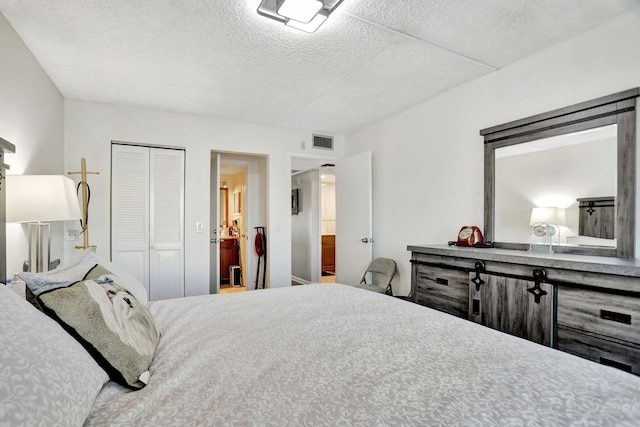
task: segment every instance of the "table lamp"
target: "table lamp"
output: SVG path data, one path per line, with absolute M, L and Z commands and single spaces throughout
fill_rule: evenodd
M 61 175 L 8 175 L 6 187 L 6 210 L 7 222 L 13 222 L 28 223 L 28 252 L 29 271 L 34 272 L 48 271 L 51 258 L 50 254 L 51 242 L 50 222 L 80 219 L 82 217 L 79 205 L 74 182 L 70 179 Z M 43 265 L 45 243 L 47 247 L 47 264 Z M 32 260 L 35 238 L 35 271 Z

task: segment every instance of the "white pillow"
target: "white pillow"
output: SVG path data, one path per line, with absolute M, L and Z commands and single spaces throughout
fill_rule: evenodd
M 50 425 L 81 426 L 89 414 L 95 398 L 108 379 L 107 375 L 77 341 L 64 331 L 56 322 L 37 310 L 5 286 L 0 286 L 0 425 Z
M 88 272 L 98 264 L 103 266 L 121 279 L 121 284 L 135 296 L 137 300 L 145 306 L 148 306 L 148 296 L 143 284 L 130 274 L 106 260 L 97 255 L 94 248 L 88 248 L 82 252 L 76 260 L 67 266 L 47 272 L 39 273 L 20 273 L 19 277 L 23 279 L 32 293 L 37 296 L 44 291 L 67 286 L 72 283 L 84 280 Z

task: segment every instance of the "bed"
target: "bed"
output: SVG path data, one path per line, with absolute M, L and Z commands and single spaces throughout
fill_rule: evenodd
M 550 426 L 569 425 L 636 426 L 640 424 L 640 377 L 542 346 L 400 299 L 340 284 L 313 284 L 291 287 L 148 302 L 138 288 L 131 290 L 150 311 L 160 335 L 150 366 L 147 385 L 135 391 L 111 379 L 80 344 L 56 322 L 4 286 L 0 288 L 0 425 L 177 426 L 240 425 L 244 426 L 391 425 L 533 425 Z

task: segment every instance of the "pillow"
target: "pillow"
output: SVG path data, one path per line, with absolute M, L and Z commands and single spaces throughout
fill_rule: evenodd
M 19 274 L 19 277 L 23 279 L 27 285 L 27 299 L 39 308 L 36 298 L 39 294 L 47 290 L 67 286 L 72 283 L 83 280 L 91 269 L 100 264 L 104 266 L 111 272 L 118 276 L 121 280 L 121 284 L 128 290 L 145 306 L 148 304 L 148 299 L 147 292 L 143 285 L 131 275 L 118 268 L 110 262 L 99 257 L 95 252 L 95 248 L 88 248 L 71 264 L 63 268 L 41 273 L 32 273 L 24 272 Z
M 153 318 L 149 312 L 127 289 L 120 285 L 120 278 L 105 271 L 103 267 L 98 266 L 88 275 L 94 278 L 73 283 L 65 287 L 53 288 L 40 293 L 37 299 L 44 312 L 56 320 L 73 336 L 80 342 L 109 375 L 112 380 L 124 386 L 135 390 L 143 388 L 149 380 L 149 369 L 159 338 L 159 334 Z
M 103 266 L 113 274 L 119 277 L 121 281 L 120 284 L 124 286 L 129 291 L 144 305 L 148 306 L 148 294 L 146 289 L 142 283 L 132 275 L 127 272 L 123 269 L 115 265 L 109 261 L 98 256 L 95 252 L 95 248 L 89 248 L 85 250 L 84 259 L 90 261 L 94 261 L 94 264 L 99 264 Z
M 95 398 L 108 380 L 108 376 L 82 347 L 54 321 L 34 308 L 27 302 L 5 286 L 0 286 L 0 425 L 68 425 L 81 426 L 90 413 Z
M 47 272 L 37 273 L 24 272 L 19 273 L 19 277 L 24 280 L 31 292 L 36 296 L 42 292 L 49 289 L 66 286 L 69 284 L 83 279 L 87 272 L 96 265 L 96 261 L 87 257 L 82 257 L 74 263 L 65 268 L 52 270 Z

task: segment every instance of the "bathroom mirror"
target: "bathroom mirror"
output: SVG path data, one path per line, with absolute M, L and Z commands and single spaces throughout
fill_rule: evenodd
M 640 90 L 636 88 L 626 91 L 479 131 L 485 140 L 485 239 L 494 242 L 495 247 L 528 250 L 528 220 L 532 207 L 543 205 L 567 208 L 567 233 L 576 232 L 577 198 L 612 196 L 615 201 L 615 238 L 613 245 L 564 243 L 554 248 L 555 252 L 626 257 L 635 256 L 636 132 L 635 106 Z M 530 163 L 525 167 L 516 163 L 505 167 L 503 163 L 526 160 Z M 521 199 L 522 204 L 515 204 L 513 197 Z M 599 176 L 594 180 L 590 179 L 591 174 Z M 584 161 L 584 171 L 579 167 Z
M 228 225 L 228 188 L 220 188 L 220 226 L 224 226 Z

